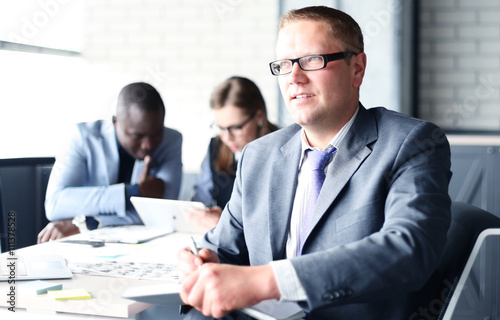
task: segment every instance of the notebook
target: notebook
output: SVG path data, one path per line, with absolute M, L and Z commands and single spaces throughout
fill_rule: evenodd
M 173 232 L 184 232 L 197 234 L 203 232 L 194 225 L 187 217 L 187 212 L 192 208 L 204 209 L 203 203 L 199 202 L 173 200 L 141 197 L 131 197 L 130 199 L 136 210 L 144 225 L 133 225 L 101 228 L 87 232 L 84 237 L 94 240 L 99 240 L 107 242 L 128 243 L 134 244 L 148 241 Z
M 183 304 L 179 294 L 181 288 L 181 284 L 177 282 L 173 282 L 169 283 L 165 283 L 150 285 L 129 287 L 123 292 L 122 297 L 123 298 L 129 299 L 150 304 L 161 305 L 166 305 L 175 304 L 179 305 Z
M 272 299 L 270 300 L 265 300 L 253 306 L 241 309 L 242 312 L 256 319 L 263 320 L 293 320 L 304 319 L 305 313 L 296 303 L 290 302 L 280 302 L 277 300 Z
M 59 279 L 67 278 L 71 278 L 73 274 L 67 265 L 66 261 L 62 256 L 56 255 L 36 255 L 10 256 L 6 254 L 1 256 L 0 257 L 0 281 L 16 280 L 14 281 L 24 280 Z

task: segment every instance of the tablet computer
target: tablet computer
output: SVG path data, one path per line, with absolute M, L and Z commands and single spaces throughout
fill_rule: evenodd
M 189 233 L 205 233 L 200 229 L 189 219 L 187 213 L 191 208 L 203 209 L 205 208 L 204 204 L 200 202 L 175 200 L 143 197 L 131 197 L 130 199 L 137 211 L 139 216 L 143 222 L 147 227 L 169 224 L 171 224 L 173 231 Z

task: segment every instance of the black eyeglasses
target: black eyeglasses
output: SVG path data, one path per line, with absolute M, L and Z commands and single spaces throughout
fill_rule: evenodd
M 311 71 L 318 70 L 322 69 L 326 67 L 328 62 L 346 59 L 357 53 L 350 51 L 345 51 L 347 52 L 342 52 L 327 54 L 308 55 L 294 59 L 287 59 L 277 60 L 270 63 L 270 68 L 273 75 L 276 76 L 288 74 L 292 72 L 293 67 L 294 63 L 298 62 L 301 69 L 307 71 Z
M 255 111 L 249 118 L 242 123 L 238 125 L 234 125 L 227 127 L 221 127 L 214 123 L 212 123 L 210 127 L 214 130 L 214 133 L 218 135 L 222 132 L 226 131 L 231 135 L 234 137 L 242 136 L 243 132 L 243 128 L 255 117 L 256 113 Z

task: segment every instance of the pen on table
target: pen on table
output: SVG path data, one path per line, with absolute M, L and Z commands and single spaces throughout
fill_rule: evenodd
M 84 244 L 89 245 L 95 248 L 102 247 L 105 245 L 105 241 L 99 240 L 61 240 L 61 242 L 65 243 Z

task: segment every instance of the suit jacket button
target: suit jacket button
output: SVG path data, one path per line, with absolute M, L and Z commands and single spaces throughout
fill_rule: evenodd
M 333 293 L 329 292 L 325 292 L 322 297 L 324 300 L 328 300 L 331 301 L 335 299 L 335 297 Z

